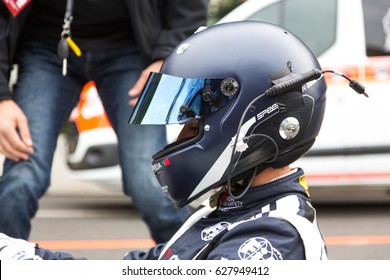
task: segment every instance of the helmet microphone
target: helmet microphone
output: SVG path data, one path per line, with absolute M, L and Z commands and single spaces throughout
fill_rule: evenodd
M 359 94 L 363 94 L 364 96 L 368 97 L 368 95 L 365 91 L 365 87 L 355 80 L 353 80 L 343 74 L 343 73 L 332 70 L 324 70 L 314 69 L 302 74 L 298 74 L 294 73 L 290 79 L 277 83 L 265 91 L 264 94 L 267 96 L 277 96 L 283 93 L 290 91 L 311 81 L 318 79 L 325 73 L 330 73 L 338 75 L 346 79 L 350 82 L 349 85 L 353 90 Z

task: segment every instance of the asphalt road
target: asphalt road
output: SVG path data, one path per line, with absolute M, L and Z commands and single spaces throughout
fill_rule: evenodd
M 77 181 L 72 178 L 65 167 L 61 149 L 56 154 L 52 178 L 52 186 L 48 192 L 41 201 L 40 209 L 33 221 L 33 228 L 31 234 L 31 239 L 37 242 L 43 247 L 59 251 L 66 251 L 77 257 L 85 257 L 89 259 L 121 259 L 125 253 L 131 250 L 144 250 L 153 245 L 147 228 L 136 211 L 132 207 L 130 199 L 122 195 L 121 191 L 117 189 L 110 189 L 94 184 Z M 329 258 L 335 260 L 369 260 L 390 259 L 390 204 L 321 205 L 317 205 L 318 218 L 320 226 L 328 247 Z

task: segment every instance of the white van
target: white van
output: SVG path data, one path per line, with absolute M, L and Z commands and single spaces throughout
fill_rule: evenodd
M 323 69 L 337 70 L 362 83 L 366 88 L 369 98 L 358 96 L 349 88 L 347 81 L 337 76 L 326 76 L 328 84 L 326 112 L 322 129 L 312 150 L 295 164 L 303 167 L 307 174 L 307 179 L 315 200 L 332 201 L 390 201 L 390 27 L 390 0 L 384 0 L 279 0 L 248 0 L 219 21 L 219 23 L 246 20 L 259 20 L 278 24 L 300 37 L 312 50 L 319 60 Z
M 305 168 L 314 201 L 377 201 L 390 201 L 390 123 L 390 48 L 390 0 L 248 0 L 220 20 L 217 24 L 231 21 L 252 20 L 266 21 L 280 25 L 300 37 L 314 52 L 324 69 L 337 70 L 362 83 L 366 88 L 369 98 L 357 95 L 348 85 L 345 79 L 337 76 L 326 76 L 328 84 L 327 105 L 323 126 L 319 136 L 311 151 L 296 164 Z M 79 147 L 69 154 L 68 161 L 71 167 L 82 166 L 86 168 L 78 168 L 79 173 L 86 175 L 93 169 L 98 172 L 100 166 L 93 166 L 88 169 L 87 159 L 89 150 L 95 164 L 107 163 L 107 159 L 99 160 L 96 155 L 103 156 L 110 153 L 99 152 L 97 148 L 111 147 L 116 142 L 113 137 L 108 143 L 96 143 L 95 147 L 84 146 L 83 152 L 79 152 L 83 141 L 78 141 Z M 108 170 L 113 167 L 103 166 Z M 112 182 L 113 177 L 106 177 Z M 93 139 L 101 139 L 94 135 Z

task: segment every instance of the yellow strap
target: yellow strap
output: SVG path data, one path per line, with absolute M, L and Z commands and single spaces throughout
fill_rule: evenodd
M 78 57 L 82 54 L 80 49 L 76 44 L 71 38 L 72 37 L 67 37 L 66 40 L 68 44 L 71 49 Z

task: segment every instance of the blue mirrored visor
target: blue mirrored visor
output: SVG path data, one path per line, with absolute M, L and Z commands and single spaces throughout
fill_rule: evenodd
M 182 78 L 159 73 L 151 73 L 135 107 L 129 122 L 131 124 L 176 124 L 185 123 L 193 119 L 199 119 L 213 113 L 226 104 L 238 93 L 239 87 L 238 82 L 231 78 L 214 78 L 210 79 L 202 78 Z

